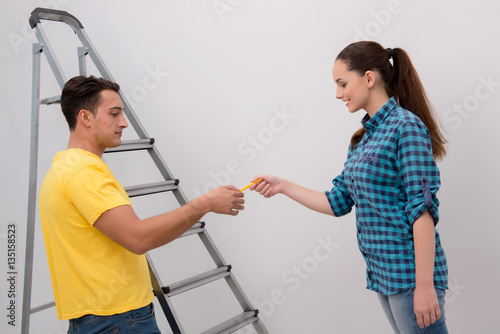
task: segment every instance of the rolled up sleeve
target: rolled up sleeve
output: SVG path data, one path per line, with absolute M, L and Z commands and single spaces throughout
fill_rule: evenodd
M 354 202 L 348 192 L 344 179 L 344 171 L 340 175 L 335 178 L 332 182 L 334 186 L 330 191 L 325 191 L 325 195 L 326 195 L 333 212 L 334 216 L 338 217 L 343 216 L 351 212 Z
M 407 122 L 401 129 L 398 142 L 398 167 L 406 191 L 407 199 L 405 206 L 405 210 L 409 221 L 412 225 L 427 209 L 431 213 L 435 226 L 439 220 L 439 213 L 438 211 L 439 201 L 436 195 L 440 187 L 440 173 L 432 154 L 432 147 L 430 137 L 427 130 L 423 124 L 412 122 Z

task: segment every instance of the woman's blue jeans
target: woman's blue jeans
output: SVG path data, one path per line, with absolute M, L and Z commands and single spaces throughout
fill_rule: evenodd
M 105 316 L 87 315 L 80 318 L 70 320 L 69 325 L 68 334 L 136 334 L 140 333 L 153 334 L 161 334 L 159 328 L 158 330 L 152 302 L 151 304 L 141 308 L 123 313 L 109 316 Z
M 448 332 L 445 321 L 445 312 L 444 308 L 445 298 L 445 291 L 440 289 L 436 289 L 439 304 L 441 312 L 441 317 L 435 323 L 425 327 L 422 330 L 418 325 L 413 304 L 414 288 L 413 288 L 397 294 L 388 296 L 378 293 L 378 296 L 384 311 L 393 329 L 396 334 L 448 334 Z

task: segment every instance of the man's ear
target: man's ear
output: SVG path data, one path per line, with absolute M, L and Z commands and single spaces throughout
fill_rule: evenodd
M 92 112 L 89 112 L 91 111 L 84 109 L 79 110 L 78 119 L 85 127 L 90 127 L 94 118 Z
M 375 84 L 376 80 L 376 76 L 374 72 L 372 71 L 368 71 L 366 72 L 365 73 L 365 80 L 368 87 L 368 88 L 372 88 Z

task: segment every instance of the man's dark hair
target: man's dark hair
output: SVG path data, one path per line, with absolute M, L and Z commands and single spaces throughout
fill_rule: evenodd
M 70 130 L 74 130 L 76 128 L 77 118 L 80 110 L 85 109 L 90 111 L 95 117 L 97 110 L 97 108 L 101 101 L 101 91 L 106 90 L 111 90 L 119 93 L 119 85 L 103 78 L 97 78 L 93 76 L 76 76 L 66 82 L 63 88 L 61 96 L 61 105 L 62 111 L 67 121 Z

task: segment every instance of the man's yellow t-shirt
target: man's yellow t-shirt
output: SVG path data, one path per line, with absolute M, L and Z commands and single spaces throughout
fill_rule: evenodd
M 107 165 L 96 154 L 80 149 L 71 149 L 56 153 L 51 167 L 46 175 L 41 188 L 40 199 L 40 210 L 42 226 L 58 317 L 64 320 L 77 318 L 87 314 L 110 315 L 121 313 L 148 305 L 154 299 L 147 262 L 144 255 L 136 255 L 113 241 L 93 226 L 102 213 L 113 208 L 124 205 L 131 205 L 130 199 L 123 188 L 112 174 Z

